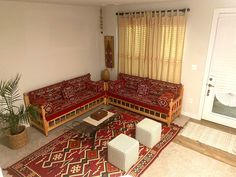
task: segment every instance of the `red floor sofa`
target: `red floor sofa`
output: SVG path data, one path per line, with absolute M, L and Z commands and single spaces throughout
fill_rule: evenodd
M 108 82 L 108 87 L 107 98 L 106 103 L 121 107 L 138 113 L 146 116 L 166 123 L 169 125 L 176 117 L 180 115 L 182 106 L 183 88 L 182 84 L 176 84 L 157 80 L 145 78 L 143 77 L 133 76 L 126 74 L 120 73 L 117 80 Z
M 105 98 L 104 85 L 103 81 L 91 81 L 90 74 L 85 75 L 68 80 L 57 83 L 52 85 L 29 92 L 24 94 L 24 100 L 26 105 L 32 104 L 38 106 L 40 110 L 41 119 L 31 118 L 31 124 L 44 132 L 47 137 L 49 131 L 61 125 L 98 106 L 104 103 Z

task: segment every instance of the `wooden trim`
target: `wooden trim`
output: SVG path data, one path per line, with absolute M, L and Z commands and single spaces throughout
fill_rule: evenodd
M 108 82 L 105 82 L 104 80 L 104 91 L 108 91 Z
M 203 154 L 218 160 L 228 164 L 236 167 L 236 155 L 231 154 L 221 150 L 215 148 L 211 146 L 206 145 L 200 142 L 196 141 L 193 140 L 180 135 L 173 140 L 173 142 L 174 142 L 185 147 L 192 149 Z
M 29 97 L 25 92 L 23 95 L 24 101 L 24 103 L 26 107 L 30 105 Z
M 147 116 L 150 118 L 166 123 L 169 125 L 170 124 L 169 120 L 171 120 L 172 119 L 168 119 L 168 115 L 165 114 L 157 111 L 155 110 L 149 109 L 132 103 L 119 99 L 111 97 L 108 97 L 108 103 L 116 106 L 121 107 L 128 110 L 135 112 L 142 115 Z M 116 100 L 118 101 L 113 101 Z
M 46 115 L 45 117 L 46 112 L 43 105 L 42 107 L 41 105 L 41 111 L 42 117 L 43 121 L 42 119 L 43 123 L 43 126 L 45 135 L 48 136 L 49 126 L 49 124 L 47 120 L 46 119 Z
M 36 123 L 36 120 L 32 118 L 30 120 L 30 124 L 41 130 L 45 133 L 46 136 L 48 136 L 48 124 L 45 118 L 45 111 L 43 106 L 39 107 L 39 112 L 41 119 L 38 119 Z M 25 106 L 29 106 L 30 104 L 29 97 L 27 93 L 24 93 L 23 96 L 24 96 L 24 100 Z
M 85 110 L 71 116 L 63 121 L 61 121 L 58 123 L 54 124 L 54 125 L 49 127 L 49 131 L 61 125 L 74 119 L 75 118 L 76 118 L 81 115 L 95 108 L 96 107 L 97 107 L 103 104 L 103 102 L 100 103 L 88 108 L 88 109 Z M 62 115 L 59 117 L 56 118 L 51 121 L 54 121 L 55 123 L 56 119 L 63 117 L 62 116 L 65 116 L 65 114 L 63 115 Z M 75 111 L 71 111 L 66 114 L 70 113 L 74 112 Z

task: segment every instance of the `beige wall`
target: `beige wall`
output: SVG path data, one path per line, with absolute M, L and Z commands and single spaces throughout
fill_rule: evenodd
M 201 94 L 202 90 L 205 67 L 207 56 L 209 39 L 214 8 L 231 8 L 236 7 L 236 0 L 181 0 L 174 2 L 150 3 L 131 5 L 119 6 L 113 7 L 115 6 L 104 8 L 104 15 L 106 15 L 104 18 L 105 34 L 116 34 L 116 26 L 114 22 L 116 20 L 115 11 L 125 11 L 154 10 L 163 9 L 184 8 L 186 7 L 191 9 L 188 19 L 184 53 L 182 75 L 182 82 L 185 88 L 184 95 L 183 110 L 183 114 L 190 116 L 194 118 L 200 119 L 202 110 L 201 107 Z M 192 65 L 197 65 L 197 70 L 192 70 Z M 109 25 L 113 24 L 113 28 Z
M 118 69 L 118 49 L 117 30 L 117 19 L 115 14 L 118 8 L 117 6 L 105 6 L 107 7 L 103 7 L 103 17 L 104 23 L 103 24 L 104 31 L 104 35 L 109 35 L 114 36 L 114 58 L 115 62 L 114 64 L 114 68 L 110 69 L 110 79 L 115 80 L 117 75 Z M 102 50 L 103 54 L 104 56 L 104 45 Z M 104 66 L 105 68 L 105 65 Z
M 22 76 L 20 83 L 20 89 L 22 93 L 34 89 L 84 74 L 90 72 L 94 80 L 100 79 L 100 73 L 103 66 L 101 60 L 101 49 L 102 37 L 99 28 L 99 7 L 76 6 L 35 3 L 12 2 L 0 1 L 0 80 L 4 80 L 13 77 L 19 72 Z
M 100 79 L 100 72 L 104 67 L 104 60 L 103 37 L 100 33 L 99 24 L 99 7 L 76 6 L 35 3 L 12 2 L 0 1 L 0 80 L 4 80 L 14 76 L 18 73 L 22 73 L 22 78 L 20 82 L 20 90 L 23 92 L 38 88 L 43 86 L 90 72 L 94 80 Z M 182 82 L 185 87 L 183 109 L 183 113 L 194 118 L 201 118 L 201 110 L 200 101 L 206 62 L 209 38 L 214 8 L 221 8 L 226 7 L 231 8 L 236 6 L 236 0 L 180 0 L 175 2 L 149 3 L 132 5 L 118 6 L 108 6 L 103 8 L 104 22 L 104 35 L 117 35 L 117 25 L 115 12 L 120 11 L 150 10 L 180 8 L 189 7 L 191 11 L 188 18 L 183 67 Z M 116 79 L 118 61 L 117 58 L 117 38 L 115 38 L 115 68 L 111 70 L 111 78 Z M 192 70 L 192 65 L 196 65 L 198 70 Z

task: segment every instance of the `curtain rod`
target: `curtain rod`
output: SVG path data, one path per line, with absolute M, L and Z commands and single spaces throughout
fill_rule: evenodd
M 166 12 L 166 11 L 169 12 L 174 11 L 174 12 L 178 11 L 178 10 L 182 12 L 187 12 L 185 11 L 189 12 L 190 10 L 190 8 L 182 8 L 184 9 L 180 9 L 168 10 L 164 10 L 150 11 L 153 13 Z M 115 14 L 118 15 L 122 15 L 120 16 L 124 15 L 127 15 L 131 13 L 132 14 L 142 14 L 146 11 L 139 11 L 135 12 L 119 12 Z

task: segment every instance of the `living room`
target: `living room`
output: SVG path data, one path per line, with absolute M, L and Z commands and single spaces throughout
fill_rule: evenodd
M 0 19 L 1 23 L 0 34 L 0 55 L 1 61 L 0 80 L 7 80 L 13 77 L 18 73 L 22 76 L 19 85 L 19 89 L 21 96 L 24 93 L 59 82 L 90 73 L 91 75 L 91 80 L 98 81 L 101 79 L 101 71 L 106 68 L 105 61 L 104 36 L 114 36 L 114 68 L 109 69 L 110 75 L 110 80 L 116 80 L 119 72 L 118 49 L 118 33 L 117 12 L 126 12 L 189 8 L 191 10 L 187 14 L 186 30 L 185 35 L 181 76 L 181 82 L 184 86 L 184 90 L 181 115 L 197 120 L 201 120 L 204 105 L 207 79 L 210 64 L 209 55 L 209 49 L 212 33 L 212 26 L 215 9 L 229 9 L 236 8 L 236 2 L 233 0 L 163 0 L 156 1 L 138 0 L 119 0 L 115 1 L 109 0 L 100 1 L 92 0 L 28 0 L 2 0 L 0 3 Z M 159 161 L 164 163 L 169 163 L 173 160 L 175 164 L 179 165 L 184 162 L 178 159 L 185 153 L 188 153 L 190 157 L 183 156 L 186 160 L 185 167 L 177 167 L 180 173 L 174 174 L 167 165 L 163 165 L 158 164 L 158 159 L 149 168 L 157 166 L 161 169 L 160 176 L 210 176 L 210 171 L 219 168 L 212 176 L 233 176 L 236 171 L 235 167 L 229 165 L 190 150 L 186 148 L 180 147 L 171 142 L 172 149 L 163 152 L 164 155 L 169 155 L 180 154 L 170 158 Z M 5 168 L 23 158 L 63 133 L 64 127 L 55 128 L 54 132 L 47 137 L 42 134 L 30 138 L 32 141 L 36 137 L 42 137 L 38 142 L 34 141 L 35 146 L 33 150 L 28 146 L 16 151 L 11 150 L 5 151 L 6 147 L 0 147 L 1 159 L 5 159 L 4 154 L 14 154 L 17 160 L 12 159 L 6 164 L 1 161 L 0 166 Z M 155 170 L 147 172 L 145 176 L 153 176 L 157 175 Z M 188 166 L 189 161 L 194 154 L 193 167 Z M 229 123 L 235 129 L 235 123 Z M 183 168 L 189 168 L 185 174 Z M 200 166 L 202 162 L 205 162 L 205 166 Z M 37 133 L 41 132 L 33 129 Z M 209 167 L 209 163 L 214 164 Z

